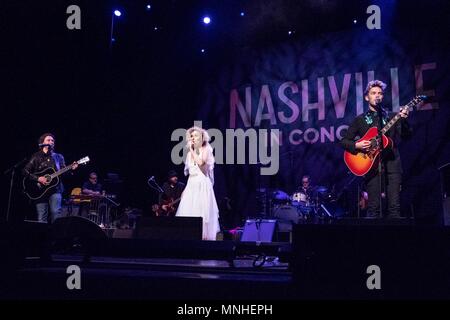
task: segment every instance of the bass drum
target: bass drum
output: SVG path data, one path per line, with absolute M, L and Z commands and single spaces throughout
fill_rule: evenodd
M 300 220 L 303 220 L 304 216 L 296 207 L 288 205 L 277 207 L 274 211 L 274 218 L 278 220 L 278 231 L 285 232 L 292 231 L 292 224 L 298 224 Z
M 293 194 L 291 199 L 293 202 L 297 202 L 297 203 L 301 202 L 306 203 L 308 202 L 308 198 L 306 194 L 301 192 L 297 192 Z
M 311 218 L 315 213 L 315 207 L 309 203 L 305 204 L 301 202 L 300 202 L 296 209 L 306 218 Z

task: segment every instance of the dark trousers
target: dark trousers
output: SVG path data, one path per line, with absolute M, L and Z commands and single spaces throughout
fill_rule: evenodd
M 395 218 L 400 216 L 400 201 L 401 179 L 401 173 L 383 173 L 382 189 L 386 196 L 382 203 L 387 203 L 387 208 L 383 207 L 383 214 L 389 218 Z M 366 179 L 366 185 L 368 196 L 368 200 L 367 217 L 375 218 L 380 217 L 380 187 L 379 174 L 377 173 Z

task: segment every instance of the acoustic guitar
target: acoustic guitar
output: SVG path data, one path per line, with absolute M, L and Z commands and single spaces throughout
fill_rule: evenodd
M 362 138 L 356 142 L 367 140 L 371 142 L 370 148 L 366 151 L 357 150 L 356 154 L 348 151 L 344 151 L 344 159 L 345 163 L 349 169 L 354 175 L 359 176 L 365 175 L 373 168 L 379 157 L 381 150 L 380 146 L 381 144 L 378 137 L 378 131 L 377 127 L 371 127 Z M 391 139 L 386 136 L 386 132 L 401 118 L 399 111 L 382 129 L 381 132 L 382 133 L 383 149 L 393 145 Z M 420 95 L 422 96 L 417 96 L 408 103 L 404 108 L 411 109 L 426 99 L 426 96 Z

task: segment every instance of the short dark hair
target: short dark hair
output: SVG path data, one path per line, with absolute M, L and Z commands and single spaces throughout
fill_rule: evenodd
M 40 144 L 42 144 L 47 136 L 51 136 L 54 140 L 56 140 L 55 135 L 51 133 L 45 133 L 43 134 L 39 137 L 38 142 Z

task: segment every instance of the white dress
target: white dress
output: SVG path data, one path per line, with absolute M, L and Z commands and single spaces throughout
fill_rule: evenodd
M 203 229 L 202 236 L 203 240 L 216 240 L 216 236 L 220 229 L 218 218 L 219 218 L 219 212 L 213 188 L 214 178 L 213 172 L 214 166 L 214 158 L 211 146 L 207 146 L 200 149 L 200 158 L 203 158 L 203 152 L 206 152 L 206 162 L 202 171 L 198 165 L 194 162 L 189 150 L 186 159 L 184 173 L 189 176 L 186 186 L 182 195 L 176 216 L 203 217 Z

